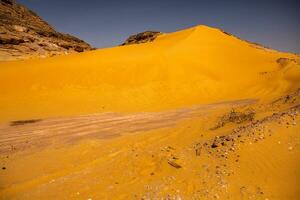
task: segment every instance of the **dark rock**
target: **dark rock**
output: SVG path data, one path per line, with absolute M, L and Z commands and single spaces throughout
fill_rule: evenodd
M 80 52 L 84 52 L 84 48 L 80 47 L 81 46 L 76 46 L 74 49 L 75 51 Z
M 213 148 L 217 148 L 218 146 L 219 145 L 215 142 L 213 142 L 211 146 Z
M 173 167 L 178 168 L 176 169 L 182 168 L 182 166 L 171 160 L 169 160 L 168 163 L 170 165 Z
M 26 42 L 22 39 L 16 38 L 4 38 L 0 36 L 0 44 L 5 44 L 16 45 Z
M 162 34 L 161 32 L 153 31 L 147 31 L 133 35 L 130 36 L 122 45 L 122 46 L 126 45 L 137 44 L 143 43 L 150 42 L 154 41 L 158 35 Z
M 14 0 L 2 0 L 0 1 L 2 4 L 2 2 L 7 4 L 12 5 L 14 4 Z
M 42 121 L 41 119 L 33 119 L 29 120 L 24 120 L 12 121 L 10 124 L 10 126 L 16 126 L 28 124 L 34 123 Z

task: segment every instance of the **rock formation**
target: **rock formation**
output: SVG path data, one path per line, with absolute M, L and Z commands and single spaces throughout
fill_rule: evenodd
M 122 46 L 126 45 L 137 44 L 143 43 L 150 42 L 154 41 L 158 35 L 162 34 L 161 32 L 153 31 L 147 31 L 133 35 L 130 36 L 122 45 Z
M 45 57 L 62 54 L 67 54 L 73 52 L 82 52 L 92 49 L 90 45 L 83 41 L 73 36 L 57 32 L 51 26 L 32 11 L 12 0 L 0 0 L 0 60 L 11 60 L 24 59 L 32 57 Z

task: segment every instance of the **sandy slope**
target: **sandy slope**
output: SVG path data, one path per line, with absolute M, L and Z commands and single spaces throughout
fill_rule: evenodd
M 296 95 L 286 96 L 275 103 L 261 104 L 254 104 L 250 101 L 236 102 L 190 108 L 157 113 L 138 113 L 120 117 L 115 114 L 109 114 L 82 116 L 75 118 L 68 118 L 50 119 L 23 125 L 13 125 L 2 124 L 0 141 L 1 151 L 0 163 L 5 169 L 0 170 L 0 199 L 151 199 L 264 199 L 295 199 L 299 198 L 300 128 L 300 89 Z M 249 109 L 255 113 L 255 118 L 238 121 L 229 121 L 222 117 L 232 113 L 232 108 L 236 108 L 234 112 L 246 113 Z M 222 126 L 218 127 L 219 121 L 224 122 Z
M 33 118 L 40 118 L 80 114 L 87 114 L 108 111 L 136 112 L 141 111 L 157 111 L 219 101 L 252 98 L 273 98 L 298 87 L 300 70 L 295 61 L 289 61 L 283 66 L 275 61 L 280 58 L 297 58 L 295 56 L 260 48 L 223 33 L 219 30 L 203 26 L 198 26 L 193 28 L 161 36 L 152 43 L 141 44 L 94 51 L 76 55 L 64 56 L 45 59 L 39 59 L 20 62 L 0 62 L 0 121 L 6 121 Z
M 0 199 L 172 199 L 257 199 L 270 200 L 299 199 L 300 161 L 300 73 L 299 56 L 275 51 L 242 41 L 219 30 L 203 26 L 198 26 L 193 28 L 160 36 L 152 43 L 112 48 L 74 55 L 24 61 L 20 62 L 0 62 L 0 175 Z

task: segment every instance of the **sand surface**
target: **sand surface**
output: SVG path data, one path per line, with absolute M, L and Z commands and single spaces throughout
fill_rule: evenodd
M 268 49 L 242 40 L 216 29 L 204 26 L 199 26 L 189 29 L 159 36 L 154 42 L 106 49 L 65 56 L 14 62 L 0 62 L 0 199 L 162 199 L 166 200 L 199 199 L 255 199 L 270 200 L 299 199 L 300 193 L 300 115 L 300 73 L 299 56 Z

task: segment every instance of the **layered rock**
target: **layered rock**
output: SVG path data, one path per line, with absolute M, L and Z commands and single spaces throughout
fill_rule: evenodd
M 163 33 L 155 31 L 146 31 L 141 33 L 140 33 L 133 35 L 132 35 L 122 44 L 121 44 L 122 46 L 126 45 L 137 44 L 151 42 L 155 40 L 157 36 L 158 36 Z
M 57 32 L 56 30 L 32 11 L 12 0 L 0 0 L 0 60 L 11 60 L 24 59 L 32 57 L 45 57 L 62 54 L 66 54 L 74 52 L 82 52 L 92 49 L 90 45 L 83 41 L 71 35 Z

